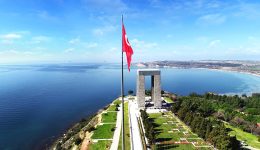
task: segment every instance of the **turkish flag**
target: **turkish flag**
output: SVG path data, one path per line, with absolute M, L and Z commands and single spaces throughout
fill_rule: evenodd
M 122 48 L 123 52 L 126 52 L 127 61 L 128 67 L 129 72 L 130 70 L 131 60 L 133 52 L 133 50 L 128 40 L 124 26 L 123 22 L 122 24 Z

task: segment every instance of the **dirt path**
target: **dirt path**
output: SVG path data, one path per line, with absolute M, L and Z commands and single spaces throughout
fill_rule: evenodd
M 88 150 L 88 145 L 90 144 L 90 140 L 93 133 L 86 132 L 86 135 L 82 143 L 80 150 Z
M 93 134 L 93 132 L 88 132 L 88 130 L 85 134 L 85 137 L 82 143 L 80 150 L 88 150 L 88 147 L 91 142 L 91 137 Z M 98 120 L 95 126 L 96 127 L 101 123 L 102 119 L 102 113 L 97 115 Z

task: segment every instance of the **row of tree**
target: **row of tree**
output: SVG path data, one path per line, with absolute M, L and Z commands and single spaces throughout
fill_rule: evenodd
M 147 111 L 141 110 L 140 109 L 141 116 L 143 123 L 145 131 L 145 135 L 148 139 L 149 144 L 151 144 L 151 145 L 155 143 L 155 134 L 153 124 L 153 120 L 151 120 L 146 112 Z
M 227 130 L 222 122 L 217 120 L 212 117 L 207 117 L 214 112 L 214 110 L 209 102 L 203 100 L 199 98 L 193 97 L 182 97 L 184 98 L 180 98 L 178 102 L 173 105 L 171 109 L 173 113 L 177 114 L 178 117 L 189 126 L 194 133 L 198 134 L 198 136 L 213 144 L 216 148 L 221 149 L 239 149 L 240 147 L 240 142 L 235 138 L 237 137 L 230 137 Z
M 232 96 L 223 95 L 219 95 L 212 93 L 207 93 L 203 95 L 195 94 L 197 93 L 192 93 L 188 98 L 196 99 L 197 100 L 201 102 L 199 104 L 209 105 L 203 108 L 209 109 L 208 110 L 208 112 L 203 112 L 205 117 L 206 116 L 213 116 L 217 118 L 218 119 L 228 122 L 232 125 L 238 127 L 243 130 L 250 133 L 257 135 L 260 135 L 260 127 L 257 126 L 257 123 L 260 122 L 260 96 L 256 94 L 255 94 L 251 96 L 246 96 L 245 94 L 241 96 L 236 95 Z

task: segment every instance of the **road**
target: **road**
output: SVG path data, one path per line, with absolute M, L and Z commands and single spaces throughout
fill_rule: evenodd
M 134 102 L 130 100 L 129 101 L 129 108 L 130 126 L 131 138 L 132 150 L 143 150 L 141 137 L 139 129 L 137 117 L 138 115 L 138 108 L 136 102 Z
M 110 150 L 116 150 L 118 149 L 119 139 L 120 141 L 120 136 L 122 121 L 122 105 L 121 103 L 120 109 L 117 113 L 116 129 L 115 130 L 112 143 Z

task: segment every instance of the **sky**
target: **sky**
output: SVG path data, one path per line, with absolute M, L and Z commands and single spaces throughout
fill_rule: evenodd
M 122 13 L 124 16 L 124 22 L 127 34 L 134 51 L 133 62 L 139 62 L 163 60 L 260 60 L 260 0 L 145 0 L 0 0 L 0 64 L 13 63 L 52 63 L 56 62 L 69 63 L 87 62 L 114 63 L 119 63 L 121 58 L 121 21 Z

